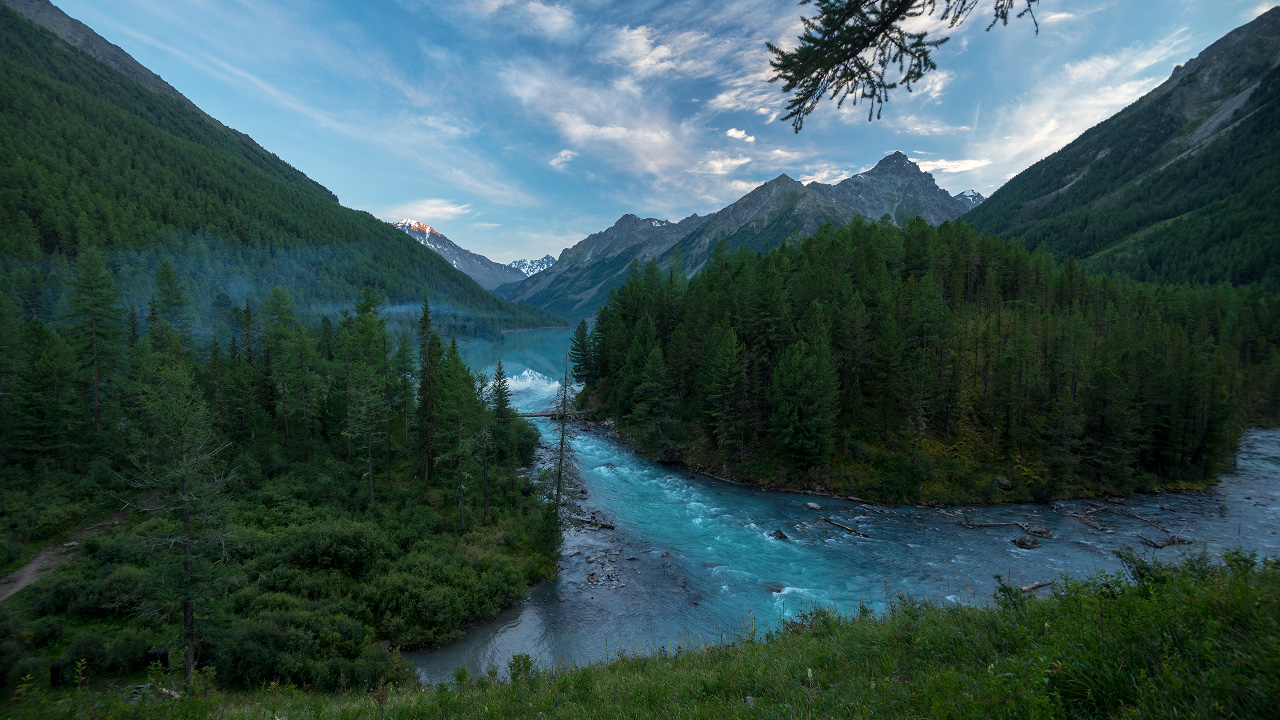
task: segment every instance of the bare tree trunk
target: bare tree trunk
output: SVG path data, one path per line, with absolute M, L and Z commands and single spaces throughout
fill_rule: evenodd
M 285 440 L 286 446 L 290 441 L 290 430 L 288 418 L 286 387 L 284 380 L 281 378 L 280 387 L 281 413 L 283 420 L 285 436 Z M 280 363 L 283 367 L 283 362 Z
M 194 576 L 191 558 L 191 543 L 190 510 L 188 505 L 184 502 L 182 513 L 183 519 L 183 567 L 185 575 L 185 591 L 183 601 L 183 637 L 185 642 L 184 673 L 184 680 L 189 690 L 191 683 L 192 675 L 195 668 L 194 596 Z M 183 497 L 187 495 L 187 486 L 184 478 L 182 485 Z

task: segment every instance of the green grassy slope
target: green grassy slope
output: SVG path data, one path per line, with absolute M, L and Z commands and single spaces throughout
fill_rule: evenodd
M 443 326 L 471 334 L 491 334 L 502 328 L 555 324 L 559 320 L 549 313 L 495 298 L 431 251 L 367 213 L 341 207 L 330 192 L 240 134 L 216 125 L 176 99 L 157 95 L 74 48 L 5 7 L 0 7 L 0 261 L 5 271 L 0 287 L 19 298 L 29 313 L 50 316 L 60 291 L 59 268 L 84 244 L 104 248 L 112 264 L 131 272 L 120 273 L 126 297 L 145 303 L 152 268 L 167 257 L 192 279 L 198 304 L 208 306 L 223 292 L 236 301 L 264 296 L 273 284 L 281 284 L 305 306 L 315 310 L 349 302 L 363 285 L 373 285 L 390 304 L 417 303 L 428 290 L 440 308 Z

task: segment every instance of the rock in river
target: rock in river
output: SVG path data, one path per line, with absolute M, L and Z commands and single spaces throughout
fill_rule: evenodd
M 1011 542 L 1021 549 L 1035 549 L 1040 547 L 1041 543 L 1039 539 L 1031 535 L 1024 534 L 1013 539 Z
M 768 535 L 771 537 L 782 540 L 786 540 L 790 538 L 781 530 L 776 530 Z
M 808 509 L 817 511 L 822 509 L 820 505 L 814 502 L 807 502 L 803 505 Z

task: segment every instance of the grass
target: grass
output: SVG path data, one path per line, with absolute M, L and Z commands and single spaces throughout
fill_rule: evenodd
M 1280 563 L 1230 551 L 1220 563 L 1200 554 L 1174 564 L 1160 563 L 1123 553 L 1128 576 L 1101 574 L 1083 581 L 1061 580 L 1051 596 L 1035 599 L 1002 582 L 990 607 L 938 605 L 901 596 L 882 616 L 865 611 L 846 618 L 819 607 L 761 637 L 743 637 L 733 643 L 645 657 L 626 657 L 577 669 L 537 668 L 525 657 L 512 658 L 509 680 L 456 672 L 453 682 L 427 688 L 382 686 L 344 694 L 323 694 L 272 685 L 247 693 L 223 693 L 206 683 L 177 700 L 146 695 L 135 704 L 122 699 L 124 689 L 80 689 L 58 695 L 32 687 L 20 689 L 8 709 L 16 718 L 314 718 L 318 720 L 529 717 L 602 718 L 681 717 L 699 718 L 952 717 L 1066 718 L 1083 717 L 1277 717 L 1280 703 Z M 155 677 L 156 686 L 177 684 L 176 678 Z

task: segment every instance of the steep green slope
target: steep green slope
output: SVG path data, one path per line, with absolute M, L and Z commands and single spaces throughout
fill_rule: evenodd
M 1280 10 L 1272 10 L 1214 44 L 1142 99 L 1013 179 L 964 218 L 982 231 L 1020 236 L 1029 248 L 1041 247 L 1059 257 L 1077 256 L 1087 267 L 1153 281 L 1259 283 L 1270 289 L 1280 288 L 1280 255 L 1276 242 L 1280 229 L 1274 209 L 1280 199 L 1280 138 L 1280 68 Z
M 98 245 L 119 270 L 127 298 L 145 305 L 153 268 L 166 258 L 191 279 L 198 306 L 210 307 L 223 295 L 235 302 L 264 296 L 271 286 L 281 284 L 306 308 L 319 312 L 349 302 L 364 285 L 374 286 L 392 305 L 420 303 L 423 293 L 430 290 L 446 329 L 466 334 L 492 334 L 503 328 L 554 324 L 559 320 L 549 313 L 497 299 L 425 247 L 367 213 L 340 207 L 332 194 L 244 136 L 217 125 L 181 100 L 156 94 L 79 51 L 5 7 L 0 7 L 0 261 L 5 272 L 0 287 L 17 297 L 28 313 L 52 317 L 65 261 L 85 245 Z

